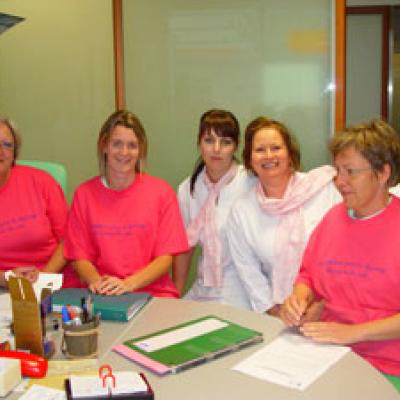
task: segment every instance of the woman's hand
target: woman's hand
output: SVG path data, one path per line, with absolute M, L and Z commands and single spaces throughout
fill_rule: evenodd
M 322 313 L 325 303 L 324 301 L 317 301 L 319 302 L 314 302 L 310 304 L 302 318 L 301 317 L 300 326 L 301 326 L 306 323 L 311 322 L 316 322 L 320 320 L 320 317 Z
M 105 275 L 98 280 L 90 284 L 89 288 L 92 292 L 104 295 L 120 295 L 124 293 L 131 291 L 128 286 L 123 279 L 118 278 L 113 276 L 109 276 Z
M 22 277 L 28 280 L 29 282 L 34 283 L 38 278 L 40 270 L 33 266 L 25 266 L 23 267 L 18 267 L 13 269 L 12 271 L 14 275 L 18 277 Z
M 286 298 L 283 304 L 280 308 L 280 318 L 290 327 L 296 326 L 300 326 L 307 314 L 308 304 L 306 300 L 301 298 L 294 293 Z
M 266 311 L 267 314 L 271 316 L 279 318 L 280 314 L 280 310 L 281 306 L 280 304 L 277 304 L 275 305 Z
M 362 341 L 361 328 L 358 324 L 349 325 L 351 324 L 346 324 L 330 322 L 310 322 L 304 324 L 300 329 L 304 336 L 312 338 L 315 342 L 338 344 L 344 345 Z

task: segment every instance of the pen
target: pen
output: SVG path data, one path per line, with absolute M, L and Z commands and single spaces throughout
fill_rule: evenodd
M 91 295 L 88 295 L 86 299 L 86 306 L 88 314 L 88 321 L 91 321 L 93 318 L 94 317 L 93 312 L 93 303 Z
M 88 311 L 87 303 L 87 299 L 84 297 L 81 298 L 82 317 L 82 322 L 88 322 L 89 318 Z

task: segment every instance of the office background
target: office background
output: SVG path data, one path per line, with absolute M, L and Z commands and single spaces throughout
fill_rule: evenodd
M 199 116 L 211 107 L 228 108 L 238 116 L 242 129 L 253 118 L 262 114 L 281 120 L 296 134 L 301 144 L 304 170 L 330 161 L 325 144 L 334 130 L 333 88 L 334 38 L 334 0 L 210 0 L 123 0 L 124 68 L 126 107 L 141 118 L 149 137 L 148 171 L 167 180 L 175 187 L 190 172 L 197 157 L 196 140 Z M 23 142 L 21 158 L 62 162 L 67 167 L 69 179 L 68 199 L 79 183 L 97 173 L 96 140 L 102 122 L 115 108 L 112 0 L 0 0 L 0 11 L 27 18 L 0 36 L 0 113 L 14 120 L 21 131 Z

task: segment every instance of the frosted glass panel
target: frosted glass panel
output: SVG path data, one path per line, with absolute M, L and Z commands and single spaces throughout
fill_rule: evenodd
M 347 15 L 346 50 L 346 124 L 350 125 L 370 120 L 373 118 L 379 118 L 381 114 L 382 70 L 382 15 Z
M 124 11 L 125 70 L 127 108 L 135 112 L 142 119 L 150 139 L 148 171 L 169 180 L 174 186 L 190 173 L 197 157 L 196 140 L 199 117 L 206 110 L 215 107 L 228 109 L 238 117 L 243 131 L 248 122 L 259 115 L 264 115 L 283 121 L 299 138 L 302 150 L 303 166 L 307 169 L 329 161 L 326 144 L 331 132 L 331 75 L 332 3 L 328 0 L 243 1 L 146 0 L 127 0 L 123 3 Z

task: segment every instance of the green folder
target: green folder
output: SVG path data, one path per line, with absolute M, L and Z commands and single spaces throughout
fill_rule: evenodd
M 154 333 L 129 340 L 120 345 L 115 346 L 113 350 L 126 357 L 144 366 L 158 374 L 175 373 L 230 353 L 252 344 L 258 343 L 263 340 L 262 333 L 242 326 L 213 315 L 210 315 L 168 328 Z
M 127 321 L 135 315 L 148 303 L 152 296 L 150 294 L 143 292 L 127 293 L 116 296 L 109 296 L 94 294 L 87 289 L 81 288 L 64 288 L 52 293 L 52 306 L 54 312 L 61 312 L 62 306 L 71 305 L 77 308 L 81 308 L 81 299 L 90 296 L 92 300 L 94 308 L 94 314 L 100 313 L 102 320 Z

